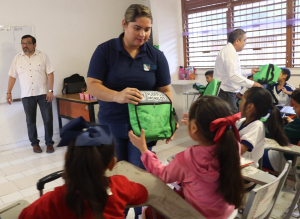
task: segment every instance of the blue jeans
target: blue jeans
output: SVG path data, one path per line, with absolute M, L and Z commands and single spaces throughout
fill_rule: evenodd
M 22 102 L 26 116 L 27 127 L 28 131 L 29 140 L 30 140 L 32 146 L 38 145 L 40 141 L 39 140 L 37 134 L 36 123 L 37 109 L 37 105 L 40 105 L 39 106 L 44 124 L 45 132 L 45 141 L 46 145 L 53 145 L 54 141 L 52 140 L 53 134 L 53 121 L 52 106 L 52 102 L 47 102 L 46 97 L 46 95 L 40 95 L 36 96 L 26 97 L 22 98 Z
M 128 134 L 128 133 L 131 129 L 131 127 L 130 123 L 120 124 L 112 124 L 104 122 L 99 120 L 99 124 L 102 125 L 109 125 L 111 131 L 114 138 L 116 151 L 117 159 L 119 161 L 124 160 L 132 164 L 145 170 L 145 168 L 140 158 L 141 157 L 141 153 L 139 149 L 134 146 L 129 139 Z M 142 212 L 141 206 L 140 207 L 134 208 L 135 214 L 135 219 L 138 219 L 138 214 L 139 216 Z M 126 217 L 129 210 L 129 209 L 124 210 Z M 148 147 L 149 150 L 152 150 L 152 147 Z

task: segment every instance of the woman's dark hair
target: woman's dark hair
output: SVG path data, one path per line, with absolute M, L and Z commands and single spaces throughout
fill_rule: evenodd
M 238 141 L 235 136 L 233 130 L 229 127 L 227 127 L 220 144 L 217 147 L 216 154 L 218 158 L 220 167 L 220 178 L 219 176 L 220 183 L 219 187 L 217 191 L 223 195 L 225 201 L 230 204 L 235 206 L 235 208 L 242 206 L 242 202 L 244 191 L 244 184 L 241 173 L 240 164 L 240 158 Z M 202 96 L 192 104 L 189 114 L 189 121 L 194 120 L 199 130 L 206 139 L 210 141 L 213 141 L 217 130 L 212 133 L 209 129 L 211 122 L 219 118 L 223 118 L 231 115 L 231 111 L 228 104 L 223 100 L 217 97 L 211 96 Z
M 85 210 L 85 201 L 87 201 L 93 211 L 95 218 L 103 218 L 103 212 L 108 198 L 107 189 L 109 186 L 108 178 L 104 176 L 106 170 L 110 162 L 114 156 L 114 145 L 88 146 L 75 146 L 75 140 L 68 145 L 68 149 L 66 154 L 65 169 L 64 175 L 66 187 L 66 195 L 65 199 L 68 206 L 78 218 L 82 218 Z
M 259 87 L 252 87 L 246 91 L 244 95 L 246 100 L 244 108 L 250 103 L 254 104 L 255 109 L 256 113 L 255 118 L 259 120 L 263 117 L 265 117 L 270 111 L 270 115 L 265 123 L 266 126 L 270 134 L 271 138 L 272 138 L 277 141 L 278 144 L 282 146 L 287 146 L 289 142 L 288 138 L 287 137 L 284 132 L 284 124 L 282 119 L 281 114 L 277 107 L 273 104 L 273 100 L 271 95 L 269 91 L 263 88 Z
M 130 22 L 135 22 L 137 18 L 144 17 L 149 18 L 151 20 L 151 24 L 153 21 L 152 14 L 150 9 L 146 6 L 141 4 L 133 4 L 129 6 L 126 11 L 125 14 L 124 18 L 127 24 Z
M 299 105 L 300 103 L 300 88 L 295 89 L 292 93 L 291 96 L 291 98 L 294 100 L 292 101 L 296 101 Z

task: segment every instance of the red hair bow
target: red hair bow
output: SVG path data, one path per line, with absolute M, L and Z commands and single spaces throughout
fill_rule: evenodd
M 214 142 L 216 143 L 220 143 L 222 139 L 223 134 L 224 134 L 227 127 L 230 125 L 238 141 L 240 141 L 240 136 L 238 130 L 235 125 L 236 121 L 238 121 L 241 117 L 241 113 L 239 113 L 223 118 L 219 118 L 210 123 L 210 131 L 212 132 L 216 130 L 217 130 L 216 134 L 214 138 Z

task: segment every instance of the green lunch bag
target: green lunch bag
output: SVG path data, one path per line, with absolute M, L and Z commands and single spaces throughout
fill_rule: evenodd
M 175 115 L 176 115 L 174 108 L 172 106 L 172 102 L 167 95 L 158 91 L 141 91 L 143 98 L 141 102 L 137 105 L 132 104 L 128 104 L 130 123 L 133 131 L 135 135 L 140 136 L 141 132 L 141 128 L 145 130 L 145 136 L 147 141 L 155 141 L 163 139 L 167 139 L 172 136 L 176 129 Z
M 282 69 L 273 64 L 267 64 L 269 65 L 264 65 L 259 67 L 260 72 L 257 72 L 257 73 L 253 75 L 253 80 L 261 84 L 265 84 L 272 85 L 276 83 L 277 83 L 279 75 L 280 75 Z

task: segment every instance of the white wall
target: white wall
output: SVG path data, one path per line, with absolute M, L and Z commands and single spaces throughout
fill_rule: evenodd
M 46 1 L 32 0 L 22 1 L 24 0 L 0 0 L 0 25 L 8 26 L 29 25 L 33 25 L 35 32 L 35 36 L 37 40 L 37 49 L 44 51 L 49 57 L 55 69 L 55 79 L 54 94 L 61 94 L 63 78 L 70 76 L 71 74 L 78 73 L 86 77 L 88 67 L 90 59 L 97 45 L 110 39 L 118 37 L 122 30 L 121 21 L 128 6 L 134 3 L 147 4 L 146 0 L 50 0 Z M 0 104 L 0 145 L 9 144 L 22 141 L 28 141 L 25 116 L 21 102 L 15 102 L 10 106 L 6 104 Z M 38 114 L 37 119 L 38 136 L 44 136 L 44 129 L 40 114 Z M 58 133 L 58 126 L 56 104 L 57 103 L 53 102 L 54 122 L 54 133 Z M 7 87 L 1 87 L 0 90 L 6 93 Z
M 181 0 L 150 0 L 151 9 L 154 17 L 153 26 L 153 30 L 154 44 L 158 44 L 160 46 L 160 50 L 163 51 L 168 61 L 169 66 L 172 80 L 177 80 L 178 74 L 178 69 L 180 65 L 183 65 L 183 46 L 182 33 L 181 4 Z M 178 115 L 182 115 L 183 111 L 184 98 L 182 94 L 186 87 L 175 85 L 176 86 L 171 85 L 173 98 L 173 103 Z

